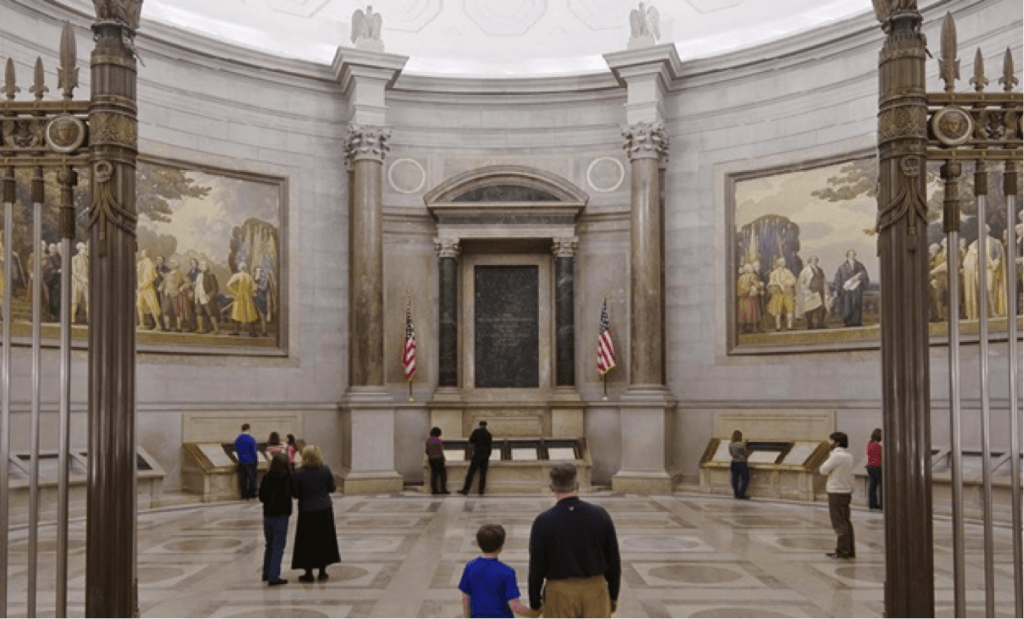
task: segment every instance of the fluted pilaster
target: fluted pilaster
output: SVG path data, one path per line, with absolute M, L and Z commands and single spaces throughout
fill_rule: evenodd
M 458 277 L 457 262 L 460 252 L 459 238 L 438 237 L 433 241 L 439 257 L 439 372 L 438 387 L 458 387 Z

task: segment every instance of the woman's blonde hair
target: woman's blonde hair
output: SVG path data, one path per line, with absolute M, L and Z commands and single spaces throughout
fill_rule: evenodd
M 302 451 L 302 461 L 301 468 L 308 469 L 317 468 L 323 465 L 322 457 L 319 449 L 314 445 L 307 445 Z

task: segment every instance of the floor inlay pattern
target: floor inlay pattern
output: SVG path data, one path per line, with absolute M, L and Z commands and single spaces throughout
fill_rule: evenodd
M 553 505 L 553 498 L 541 496 L 429 497 L 412 491 L 390 496 L 333 498 L 342 564 L 331 566 L 329 580 L 304 585 L 290 566 L 296 516 L 291 518 L 282 576 L 291 582 L 272 589 L 259 581 L 264 546 L 261 509 L 257 502 L 232 502 L 139 513 L 138 552 L 139 606 L 143 617 L 461 617 L 458 584 L 465 562 L 476 555 L 475 532 L 483 523 L 502 523 L 508 535 L 501 559 L 516 569 L 524 602 L 527 596 L 528 540 L 534 516 Z M 826 505 L 681 495 L 644 498 L 603 492 L 583 498 L 605 506 L 616 523 L 624 567 L 618 617 L 878 617 L 883 614 L 884 562 L 884 522 L 880 514 L 856 508 L 853 513 L 858 558 L 849 562 L 826 559 L 835 542 Z M 935 521 L 936 612 L 940 617 L 953 615 L 951 538 L 949 520 Z M 9 616 L 24 615 L 27 602 L 27 530 L 12 530 L 9 548 Z M 967 604 L 970 617 L 985 615 L 981 526 L 967 525 Z M 85 526 L 80 520 L 70 526 L 69 616 L 83 616 L 85 593 Z M 995 528 L 997 616 L 1013 615 L 1011 534 L 1007 528 Z M 55 532 L 51 526 L 40 527 L 38 616 L 54 615 Z

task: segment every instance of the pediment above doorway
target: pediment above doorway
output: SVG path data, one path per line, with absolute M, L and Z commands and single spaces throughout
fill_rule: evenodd
M 424 200 L 427 208 L 437 223 L 439 230 L 450 228 L 460 237 L 475 236 L 491 237 L 485 230 L 498 226 L 502 231 L 501 236 L 509 237 L 521 236 L 515 232 L 525 227 L 532 229 L 544 226 L 571 228 L 589 200 L 588 195 L 566 179 L 540 169 L 524 166 L 498 165 L 479 168 L 451 177 L 424 195 Z M 531 230 L 529 236 L 536 236 L 536 230 Z

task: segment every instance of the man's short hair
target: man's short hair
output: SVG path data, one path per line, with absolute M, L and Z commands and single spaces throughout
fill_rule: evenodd
M 834 441 L 838 446 L 844 448 L 848 448 L 849 444 L 848 437 L 846 433 L 842 432 L 835 432 L 829 435 L 830 440 Z
M 250 428 L 250 424 L 246 423 L 243 423 L 240 430 L 244 432 L 249 430 Z
M 503 547 L 506 536 L 506 531 L 500 524 L 484 524 L 479 529 L 476 536 L 477 542 L 482 552 L 487 553 L 493 553 Z
M 481 427 L 485 427 L 487 426 L 487 422 L 486 420 L 482 420 L 479 422 L 479 426 Z
M 557 493 L 567 493 L 577 490 L 577 470 L 574 464 L 563 463 L 553 466 L 549 473 L 551 482 L 551 489 Z

